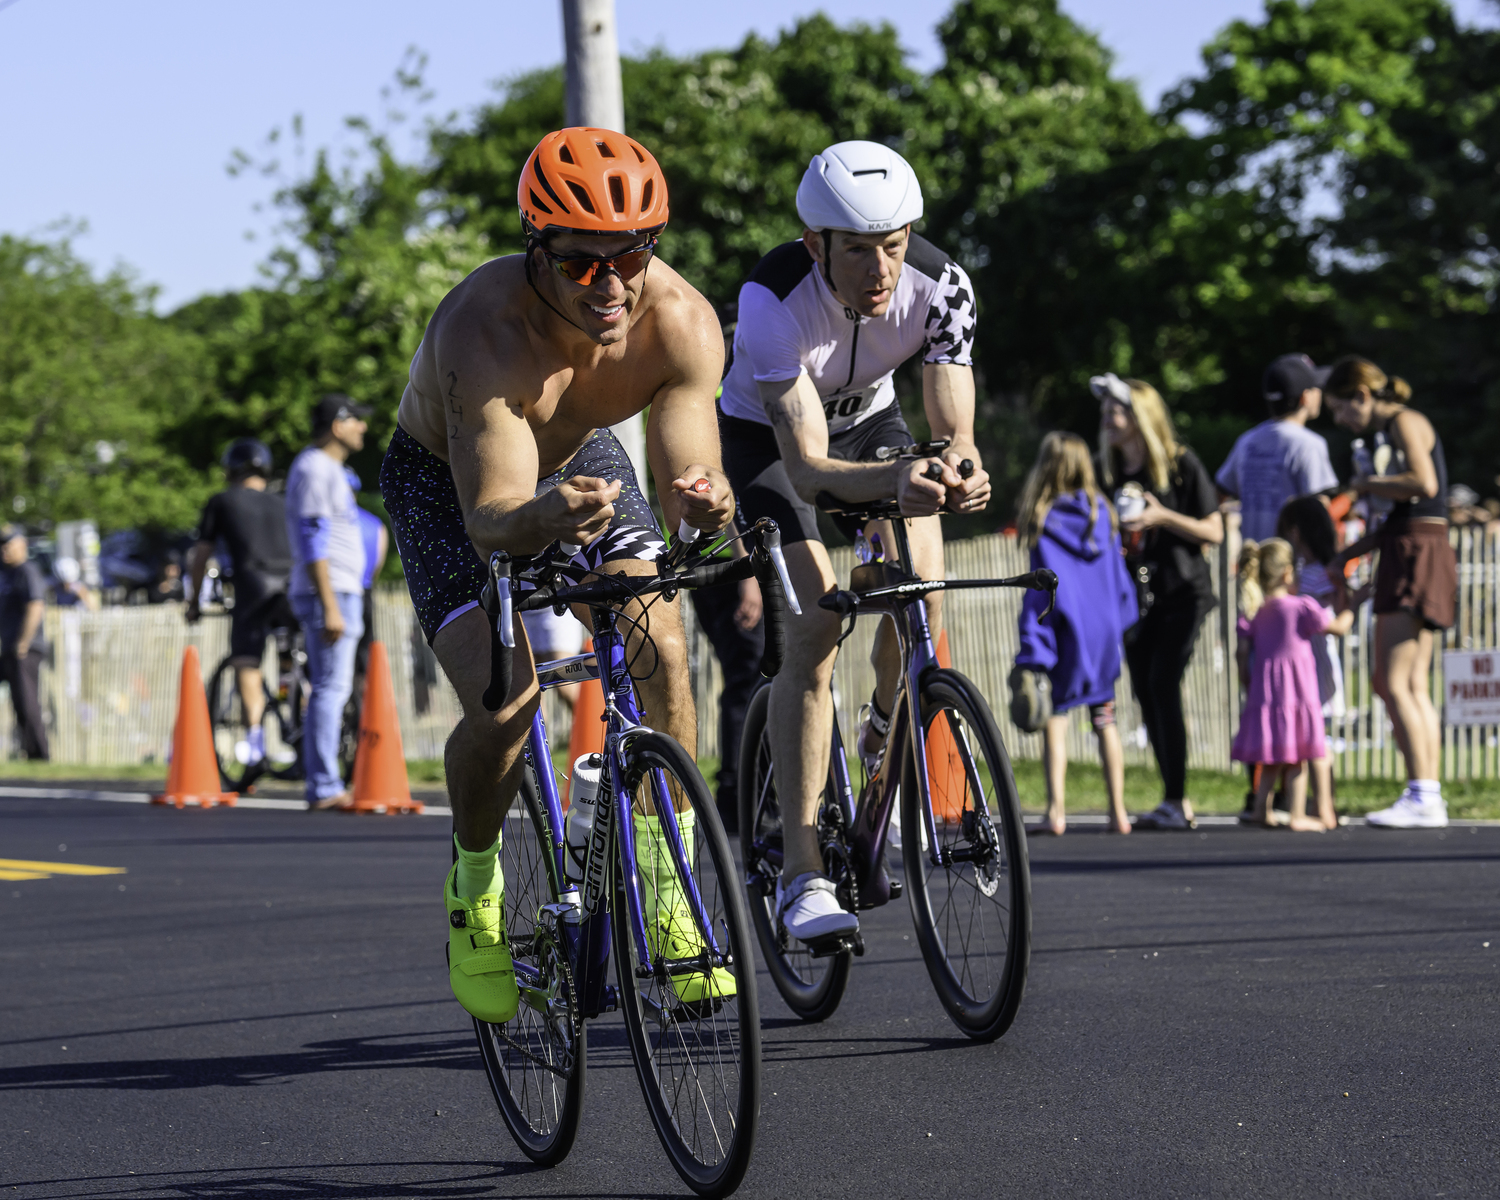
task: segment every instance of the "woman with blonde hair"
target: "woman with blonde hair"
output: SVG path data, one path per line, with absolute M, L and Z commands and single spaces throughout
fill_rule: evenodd
M 1157 389 L 1141 381 L 1107 374 L 1090 379 L 1091 391 L 1101 401 L 1100 478 L 1105 490 L 1114 494 L 1127 549 L 1127 562 L 1136 584 L 1140 619 L 1125 638 L 1126 659 L 1163 780 L 1164 800 L 1155 810 L 1136 819 L 1136 829 L 1181 830 L 1196 827 L 1191 805 L 1185 796 L 1187 745 L 1181 686 L 1202 622 L 1215 603 L 1209 569 L 1201 548 L 1223 541 L 1223 522 L 1214 481 L 1195 454 L 1176 439 L 1171 416 Z
M 1329 576 L 1342 580 L 1344 564 L 1372 550 L 1380 551 L 1374 584 L 1375 643 L 1373 690 L 1383 699 L 1407 767 L 1408 785 L 1393 806 L 1367 815 L 1367 824 L 1398 828 L 1445 827 L 1448 819 L 1439 779 L 1441 740 L 1439 719 L 1429 693 L 1434 632 L 1453 625 L 1457 585 L 1456 560 L 1449 542 L 1446 503 L 1448 482 L 1443 444 L 1427 418 L 1408 405 L 1412 392 L 1405 380 L 1389 376 L 1371 361 L 1350 355 L 1335 363 L 1324 388 L 1337 423 L 1357 434 L 1374 433 L 1377 460 L 1388 457 L 1385 470 L 1352 480 L 1355 491 L 1396 501 L 1383 525 L 1338 554 L 1329 565 Z
M 1331 794 L 1319 793 L 1317 819 L 1306 815 L 1308 765 L 1327 756 L 1313 640 L 1327 634 L 1342 635 L 1351 627 L 1353 614 L 1347 609 L 1332 617 L 1314 597 L 1296 595 L 1293 547 L 1281 538 L 1270 538 L 1260 543 L 1245 542 L 1240 555 L 1240 596 L 1244 615 L 1240 618 L 1238 658 L 1240 678 L 1248 680 L 1248 695 L 1230 757 L 1261 769 L 1256 787 L 1252 821 L 1274 825 L 1274 814 L 1268 802 L 1277 781 L 1281 780 L 1289 798 L 1291 830 L 1320 831 L 1337 827 Z
M 1123 752 L 1114 715 L 1114 687 L 1120 671 L 1122 633 L 1137 617 L 1134 589 L 1124 566 L 1113 510 L 1098 490 L 1087 443 L 1076 435 L 1054 431 L 1046 436 L 1024 488 L 1018 510 L 1018 529 L 1031 548 L 1031 569 L 1049 568 L 1059 576 L 1055 610 L 1044 621 L 1040 616 L 1047 602 L 1040 592 L 1026 592 L 1020 619 L 1020 648 L 1012 675 L 1013 714 L 1028 732 L 1040 725 L 1044 734 L 1048 810 L 1043 824 L 1032 831 L 1060 835 L 1066 829 L 1065 802 L 1068 712 L 1086 704 L 1099 749 L 1110 810 L 1107 827 L 1125 834 L 1132 830 L 1123 803 Z M 1035 698 L 1050 693 L 1050 713 Z

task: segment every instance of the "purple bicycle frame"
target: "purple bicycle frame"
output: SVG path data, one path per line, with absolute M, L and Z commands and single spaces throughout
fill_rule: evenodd
M 656 970 L 649 947 L 638 869 L 630 797 L 624 786 L 626 753 L 632 736 L 650 731 L 641 725 L 623 642 L 617 630 L 613 610 L 595 610 L 594 652 L 554 661 L 536 669 L 541 690 L 586 680 L 605 679 L 605 757 L 608 769 L 601 777 L 598 813 L 609 812 L 625 873 L 626 914 L 643 978 Z M 585 1016 L 593 1016 L 607 1006 L 605 978 L 608 966 L 611 907 L 607 888 L 603 888 L 592 909 L 581 899 L 583 909 L 577 944 L 572 947 L 575 978 Z M 711 959 L 721 963 L 723 954 L 687 860 L 679 822 L 661 771 L 652 771 L 652 799 L 679 877 L 686 881 L 685 896 Z M 569 886 L 564 869 L 563 814 L 542 711 L 537 707 L 526 744 L 553 835 L 550 850 L 560 892 Z M 584 867 L 584 888 L 588 887 L 598 846 L 592 843 Z M 597 870 L 607 879 L 609 862 L 598 863 Z M 605 837 L 602 853 L 612 852 Z

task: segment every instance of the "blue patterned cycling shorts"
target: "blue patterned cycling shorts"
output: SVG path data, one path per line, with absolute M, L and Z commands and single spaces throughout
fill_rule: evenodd
M 446 624 L 478 605 L 488 568 L 469 538 L 449 465 L 398 426 L 384 456 L 379 477 L 380 490 L 391 522 L 413 604 L 429 644 Z M 536 496 L 568 479 L 579 475 L 622 481 L 620 497 L 613 502 L 614 517 L 607 531 L 573 556 L 573 561 L 594 571 L 606 562 L 624 559 L 654 560 L 666 544 L 622 445 L 608 428 L 599 428 L 563 468 L 537 482 Z

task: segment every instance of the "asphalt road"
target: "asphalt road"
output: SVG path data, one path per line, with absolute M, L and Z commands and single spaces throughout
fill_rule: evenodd
M 939 1008 L 912 940 L 904 902 L 866 916 L 867 944 L 840 1012 L 820 1027 L 794 1021 L 762 975 L 766 1081 L 759 1144 L 741 1196 L 1459 1196 L 1496 1194 L 1500 939 L 1500 828 L 1402 834 L 1355 828 L 1320 836 L 1215 827 L 1195 834 L 1116 837 L 1084 831 L 1032 843 L 1036 919 L 1031 980 L 1020 1018 L 1001 1042 L 980 1047 L 959 1036 Z M 570 1159 L 555 1171 L 533 1170 L 504 1132 L 477 1060 L 469 1024 L 446 990 L 439 890 L 449 857 L 446 820 L 265 811 L 170 811 L 131 804 L 0 798 L 0 858 L 126 868 L 124 873 L 0 881 L 0 1197 L 435 1198 L 685 1194 L 658 1145 L 612 1017 L 593 1025 L 585 1125 Z

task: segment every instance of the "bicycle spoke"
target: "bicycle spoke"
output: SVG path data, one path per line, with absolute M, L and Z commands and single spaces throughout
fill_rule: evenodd
M 643 976 L 636 940 L 628 931 L 623 905 L 616 904 L 617 971 L 631 1044 L 652 1118 L 680 1174 L 696 1188 L 718 1189 L 741 1176 L 751 1149 L 759 1074 L 758 1019 L 754 998 L 753 960 L 742 908 L 736 913 L 739 883 L 707 791 L 690 758 L 671 740 L 651 733 L 631 747 L 630 788 L 634 813 L 656 813 L 654 798 L 666 793 L 682 806 L 676 819 L 707 927 L 703 927 L 689 884 L 656 821 L 635 839 L 635 870 L 646 925 L 650 972 Z M 623 899 L 624 872 L 616 896 Z M 669 976 L 664 963 L 676 963 Z
M 993 717 L 972 685 L 956 672 L 945 671 L 924 686 L 922 712 L 930 747 L 947 742 L 949 748 L 932 756 L 929 765 L 931 803 L 938 819 L 937 864 L 919 848 L 907 851 L 909 876 L 918 878 L 912 901 L 923 953 L 940 996 L 957 1023 L 974 1036 L 997 1037 L 1013 1019 L 1024 985 L 1028 945 L 1023 935 L 1029 927 L 1029 889 L 1018 809 L 1008 765 Z M 923 816 L 913 769 L 907 777 L 914 793 L 903 815 L 910 829 L 919 830 Z

